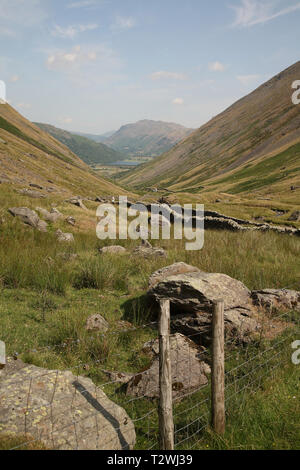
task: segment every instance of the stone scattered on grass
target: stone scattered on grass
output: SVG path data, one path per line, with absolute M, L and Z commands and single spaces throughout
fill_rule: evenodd
M 105 332 L 109 329 L 109 325 L 107 321 L 99 314 L 96 314 L 89 317 L 86 324 L 86 330 L 89 331 L 96 331 Z
M 75 218 L 71 216 L 70 216 L 65 219 L 66 223 L 67 223 L 72 226 L 75 226 L 76 222 Z
M 56 231 L 56 236 L 58 241 L 60 242 L 64 242 L 73 243 L 75 241 L 74 238 L 73 234 L 69 233 L 63 233 L 60 229 Z
M 166 258 L 167 257 L 167 253 L 163 248 L 157 247 L 150 247 L 143 243 L 140 246 L 136 247 L 133 251 L 133 255 L 142 257 L 147 258 L 158 257 L 162 257 Z
M 126 254 L 127 252 L 127 251 L 124 247 L 116 245 L 114 246 L 110 246 L 104 247 L 98 250 L 102 254 Z

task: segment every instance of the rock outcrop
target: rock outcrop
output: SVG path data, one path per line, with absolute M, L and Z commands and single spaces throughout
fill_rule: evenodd
M 57 222 L 62 216 L 57 210 L 53 210 L 53 208 L 49 213 L 49 211 L 43 208 L 38 207 L 37 206 L 36 211 L 40 213 L 43 218 L 48 222 L 53 223 Z
M 82 209 L 87 209 L 85 205 L 84 205 L 81 197 L 77 196 L 72 198 L 67 201 L 68 202 L 71 204 L 76 206 Z
M 47 232 L 47 224 L 46 222 L 41 220 L 36 212 L 28 208 L 24 207 L 19 207 L 21 208 L 12 208 L 8 209 L 8 211 L 11 215 L 20 219 L 24 224 L 32 227 L 42 232 Z
M 149 289 L 153 288 L 153 287 L 166 278 L 172 276 L 181 274 L 185 274 L 193 272 L 197 272 L 201 271 L 197 268 L 193 266 L 187 264 L 183 262 L 177 262 L 179 263 L 174 263 L 173 265 L 165 267 L 155 272 L 150 276 L 149 281 Z
M 202 350 L 192 341 L 180 334 L 175 334 L 170 337 L 170 350 L 172 377 L 173 398 L 181 397 L 200 388 L 208 383 L 208 376 L 210 373 L 210 367 L 203 361 Z M 152 362 L 149 368 L 145 371 L 132 377 L 126 386 L 127 394 L 133 396 L 138 397 L 157 398 L 159 395 L 159 343 L 157 339 L 145 344 L 142 351 L 150 355 Z
M 226 336 L 234 338 L 238 342 L 248 342 L 251 335 L 259 330 L 259 325 L 254 315 L 255 311 L 251 297 L 251 293 L 247 287 L 239 281 L 232 278 L 224 274 L 212 273 L 207 273 L 199 271 L 167 277 L 151 287 L 148 292 L 149 296 L 157 301 L 164 299 L 170 299 L 171 305 L 171 326 L 174 331 L 178 331 L 188 336 L 193 336 L 193 340 L 206 346 L 211 342 L 211 325 L 213 302 L 218 299 L 223 299 L 225 308 L 225 326 Z M 170 269 L 170 267 L 164 269 Z
M 259 307 L 274 313 L 280 311 L 288 310 L 300 312 L 300 292 L 298 291 L 282 289 L 267 289 L 263 290 L 253 291 L 251 294 L 254 304 Z
M 28 208 L 24 207 L 19 207 L 21 208 L 12 208 L 8 209 L 8 211 L 12 216 L 17 217 L 25 224 L 30 226 L 36 228 L 40 220 L 38 214 L 34 211 Z
M 27 436 L 44 443 L 47 448 L 61 450 L 129 450 L 134 448 L 136 438 L 134 426 L 124 409 L 112 402 L 101 389 L 97 388 L 91 380 L 85 377 L 75 376 L 70 371 L 48 370 L 31 365 L 27 365 L 19 361 L 9 360 L 7 367 L 0 372 L 0 395 L 1 399 L 0 418 L 0 432 L 14 435 Z

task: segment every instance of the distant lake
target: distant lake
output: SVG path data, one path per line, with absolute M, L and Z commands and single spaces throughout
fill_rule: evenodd
M 137 166 L 141 164 L 143 162 L 127 161 L 118 161 L 120 162 L 115 162 L 108 166 Z

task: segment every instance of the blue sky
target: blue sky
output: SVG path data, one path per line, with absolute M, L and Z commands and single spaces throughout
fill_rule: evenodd
M 118 128 L 124 124 L 142 119 L 150 119 L 176 122 L 191 127 L 198 127 L 274 75 L 299 60 L 300 26 L 300 1 L 294 0 L 81 0 L 0 0 L 0 79 L 6 82 L 8 101 L 30 120 L 45 122 L 70 130 L 100 134 Z

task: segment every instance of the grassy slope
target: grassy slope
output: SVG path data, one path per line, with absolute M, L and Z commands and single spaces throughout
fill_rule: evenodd
M 69 132 L 55 127 L 51 125 L 39 123 L 34 123 L 40 128 L 68 147 L 73 152 L 81 158 L 86 164 L 106 164 L 124 160 L 126 156 L 112 149 L 101 143 L 98 143 L 88 138 L 78 135 Z
M 124 176 L 121 180 L 125 184 L 137 187 L 142 187 L 158 183 L 177 191 L 190 191 L 197 192 L 209 190 L 248 194 L 257 190 L 265 190 L 275 194 L 280 187 L 286 191 L 292 183 L 300 184 L 299 165 L 295 165 L 295 159 L 286 158 L 281 152 L 290 152 L 299 158 L 299 150 L 295 153 L 295 146 L 300 140 L 300 119 L 299 108 L 291 103 L 291 83 L 299 77 L 300 61 L 296 64 L 275 77 L 213 119 L 164 155 Z M 261 173 L 257 182 L 256 161 L 273 158 L 272 164 L 262 172 L 263 163 L 257 170 Z M 234 185 L 235 179 L 240 182 Z M 248 167 L 253 169 L 247 172 Z
M 112 194 L 116 195 L 125 193 L 119 187 L 99 177 L 81 160 L 64 145 L 28 121 L 8 105 L 0 105 L 0 179 L 9 184 L 2 184 L 1 191 L 2 207 L 6 208 L 3 199 L 8 202 L 23 205 L 28 199 L 17 195 L 14 190 L 26 187 L 31 183 L 38 184 L 46 190 L 51 188 L 51 199 L 64 200 L 68 195 L 77 194 L 94 197 L 98 195 Z
M 108 381 L 100 369 L 136 372 L 144 369 L 148 362 L 147 357 L 139 353 L 141 346 L 148 340 L 156 336 L 157 332 L 147 328 L 124 335 L 118 323 L 121 319 L 137 325 L 148 323 L 152 317 L 150 309 L 144 299 L 149 275 L 156 269 L 176 261 L 185 261 L 209 272 L 222 272 L 242 280 L 250 288 L 282 287 L 297 288 L 299 281 L 298 261 L 300 253 L 300 243 L 298 239 L 275 234 L 249 233 L 241 234 L 207 231 L 204 250 L 194 253 L 186 252 L 181 242 L 159 242 L 169 251 L 168 260 L 147 260 L 125 256 L 100 256 L 96 250 L 106 242 L 99 242 L 91 229 L 94 223 L 94 203 L 89 203 L 88 213 L 73 207 L 68 209 L 80 222 L 78 227 L 74 229 L 75 245 L 69 246 L 58 245 L 52 232 L 59 226 L 63 227 L 62 221 L 46 234 L 37 233 L 30 229 L 25 229 L 17 220 L 9 218 L 0 228 L 0 243 L 1 315 L 0 336 L 7 344 L 9 354 L 17 351 L 24 361 L 48 368 L 72 369 L 76 373 L 89 376 L 96 384 Z M 297 423 L 295 408 L 296 401 L 291 398 L 299 393 L 299 369 L 292 372 L 290 368 L 279 372 L 272 381 L 267 376 L 252 396 L 251 388 L 228 407 L 228 427 L 224 440 L 218 439 L 207 430 L 195 448 L 299 448 L 299 436 L 295 427 Z M 86 318 L 95 313 L 101 313 L 110 324 L 111 330 L 121 332 L 110 336 L 108 340 L 95 333 L 92 342 L 85 328 Z M 128 407 L 129 416 L 141 416 L 153 407 L 153 403 L 140 399 L 132 405 L 125 404 L 128 399 L 123 393 L 115 393 L 115 388 L 105 387 L 105 391 L 117 402 Z M 175 406 L 178 413 L 203 399 L 201 393 Z M 145 440 L 144 431 L 145 422 L 137 423 L 138 441 L 137 448 L 146 447 L 149 441 Z M 177 422 L 178 428 L 200 415 L 197 407 L 187 417 L 184 413 Z M 60 256 L 61 252 L 77 253 L 80 257 L 74 261 L 67 261 Z M 237 359 L 237 366 L 247 358 L 247 351 L 240 350 Z M 36 353 L 27 351 L 49 345 L 53 347 Z M 138 242 L 121 242 L 131 250 Z M 10 444 L 5 437 L 0 445 L 7 448 Z M 150 428 L 157 429 L 157 421 L 150 422 Z M 67 207 L 63 204 L 58 208 L 66 213 Z M 67 347 L 54 346 L 69 343 Z M 80 363 L 86 365 L 77 369 Z M 100 360 L 100 365 L 94 361 Z

